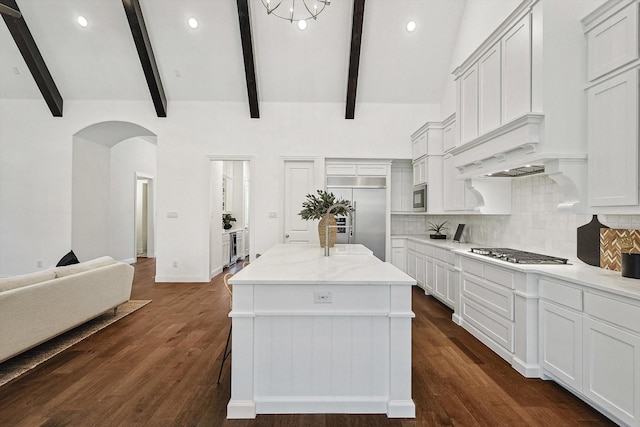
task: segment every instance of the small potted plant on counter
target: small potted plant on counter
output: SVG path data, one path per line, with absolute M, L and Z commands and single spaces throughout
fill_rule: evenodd
M 446 224 L 448 224 L 448 220 L 440 223 L 436 223 L 428 222 L 429 227 L 426 231 L 433 231 L 434 233 L 435 234 L 430 234 L 430 238 L 433 239 L 446 239 L 446 234 L 443 234 L 442 231 L 447 230 Z
M 324 226 L 325 222 L 325 215 L 328 209 L 333 205 L 337 203 L 343 204 L 333 209 L 329 216 L 329 247 L 333 247 L 336 237 L 336 221 L 334 215 L 346 215 L 353 210 L 348 200 L 339 199 L 332 193 L 322 190 L 317 190 L 317 195 L 313 194 L 306 194 L 306 200 L 302 205 L 302 209 L 299 214 L 303 220 L 315 220 L 319 219 L 318 229 L 321 247 L 324 247 L 326 238 Z
M 222 215 L 223 227 L 226 231 L 232 227 L 232 222 L 236 222 L 237 220 L 231 214 L 227 213 L 226 213 Z

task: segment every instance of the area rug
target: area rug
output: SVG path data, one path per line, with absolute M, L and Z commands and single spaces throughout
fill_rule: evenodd
M 152 300 L 131 300 L 120 305 L 115 316 L 111 310 L 73 329 L 23 353 L 16 356 L 0 364 L 0 387 L 77 343 L 132 313 L 148 304 Z

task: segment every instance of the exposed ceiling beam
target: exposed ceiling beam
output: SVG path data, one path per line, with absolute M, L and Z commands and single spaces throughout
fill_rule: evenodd
M 150 92 L 156 111 L 158 117 L 167 117 L 167 102 L 160 76 L 143 16 L 139 0 L 122 0 L 131 31 Z
M 354 119 L 355 108 L 358 77 L 362 35 L 365 0 L 354 0 L 354 4 L 352 30 L 350 58 L 349 66 L 346 108 L 345 119 Z
M 246 82 L 247 88 L 250 112 L 251 118 L 259 118 L 259 110 L 257 89 L 254 58 L 251 31 L 249 12 L 248 0 L 237 0 L 237 4 L 241 37 L 242 46 L 244 61 Z
M 17 3 L 13 0 L 1 0 L 0 5 L 3 6 L 0 10 L 2 17 L 33 77 L 51 112 L 54 117 L 62 117 L 63 113 L 63 100 L 40 52 L 24 19 L 21 16 Z M 9 8 L 18 13 L 12 13 Z

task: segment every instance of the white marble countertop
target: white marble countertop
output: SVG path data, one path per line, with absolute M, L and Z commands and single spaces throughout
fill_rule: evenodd
M 570 258 L 568 265 L 526 264 L 515 264 L 481 255 L 473 254 L 468 251 L 473 247 L 490 247 L 486 245 L 481 245 L 470 243 L 457 243 L 450 240 L 441 240 L 431 239 L 426 235 L 392 235 L 391 238 L 405 238 L 448 249 L 458 254 L 502 267 L 527 273 L 534 273 L 561 280 L 566 280 L 587 287 L 608 292 L 638 300 L 640 300 L 640 279 L 635 279 L 622 277 L 620 272 L 604 269 L 589 265 L 576 258 Z M 526 248 L 515 248 L 527 251 Z
M 417 282 L 412 278 L 391 264 L 380 260 L 374 256 L 370 250 L 362 245 L 348 245 L 336 244 L 329 257 L 324 257 L 324 249 L 317 244 L 279 244 L 263 253 L 261 257 L 253 261 L 246 267 L 234 275 L 230 280 L 230 284 L 301 284 L 398 285 L 413 285 Z

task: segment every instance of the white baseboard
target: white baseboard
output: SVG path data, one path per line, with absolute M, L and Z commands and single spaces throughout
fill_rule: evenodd
M 231 399 L 227 406 L 227 419 L 254 419 L 256 416 L 256 406 L 254 401 L 240 401 Z

